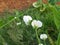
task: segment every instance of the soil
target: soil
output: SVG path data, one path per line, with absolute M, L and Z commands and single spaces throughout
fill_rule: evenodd
M 37 1 L 38 0 L 0 0 L 0 12 L 2 12 L 7 9 L 9 10 L 16 9 L 21 10 L 30 6 L 33 2 Z
M 16 9 L 21 10 L 30 6 L 33 2 L 38 1 L 36 0 L 0 0 L 0 12 L 4 12 L 2 11 L 9 9 L 7 10 L 11 10 Z M 47 0 L 41 0 L 45 3 L 47 3 Z M 55 3 L 59 5 L 60 5 L 60 2 Z

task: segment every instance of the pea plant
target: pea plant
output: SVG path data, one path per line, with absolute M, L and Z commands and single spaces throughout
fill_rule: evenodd
M 19 10 L 15 10 L 12 12 L 5 11 L 3 14 L 0 14 L 1 15 L 3 16 L 0 16 L 0 45 L 60 45 L 60 6 L 55 4 L 50 3 L 50 2 L 49 0 L 47 4 L 43 3 L 41 0 L 37 0 L 39 1 L 34 2 L 31 7 L 28 8 L 21 11 Z

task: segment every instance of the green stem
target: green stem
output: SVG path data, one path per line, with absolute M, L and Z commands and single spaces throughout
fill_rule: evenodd
M 7 23 L 1 26 L 0 29 L 1 29 L 12 22 L 16 19 L 15 17 L 12 19 Z M 18 18 L 21 16 L 19 15 L 20 16 L 15 16 Z M 23 15 L 22 13 L 21 15 Z
M 37 41 L 38 41 L 38 44 L 40 44 L 40 37 L 39 39 L 37 29 L 35 29 Z
M 0 29 L 4 27 L 16 19 L 14 17 L 13 19 L 9 21 L 9 22 L 4 25 L 1 26 Z
M 45 40 L 44 41 L 44 45 L 46 45 Z

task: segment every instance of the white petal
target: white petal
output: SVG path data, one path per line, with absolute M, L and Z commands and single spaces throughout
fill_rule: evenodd
M 32 17 L 27 15 L 28 16 L 23 16 L 23 20 L 27 26 L 29 23 L 32 19 Z
M 37 21 L 38 27 L 42 27 L 42 22 L 41 21 Z
M 18 23 L 16 24 L 19 25 L 22 23 L 20 22 Z
M 44 44 L 40 44 L 38 45 L 42 45 Z
M 37 20 L 33 20 L 31 24 L 34 28 L 35 27 L 36 21 Z
M 38 20 L 33 20 L 31 24 L 33 27 L 38 27 L 36 28 L 42 27 L 42 22 Z
M 41 33 L 40 38 L 44 40 L 48 38 L 46 34 L 42 34 Z

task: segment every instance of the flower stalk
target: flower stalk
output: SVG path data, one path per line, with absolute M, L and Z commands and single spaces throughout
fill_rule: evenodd
M 46 45 L 45 40 L 44 41 L 44 45 Z
M 40 38 L 38 36 L 37 28 L 35 29 L 36 35 L 36 39 L 37 37 L 38 44 L 40 44 Z

